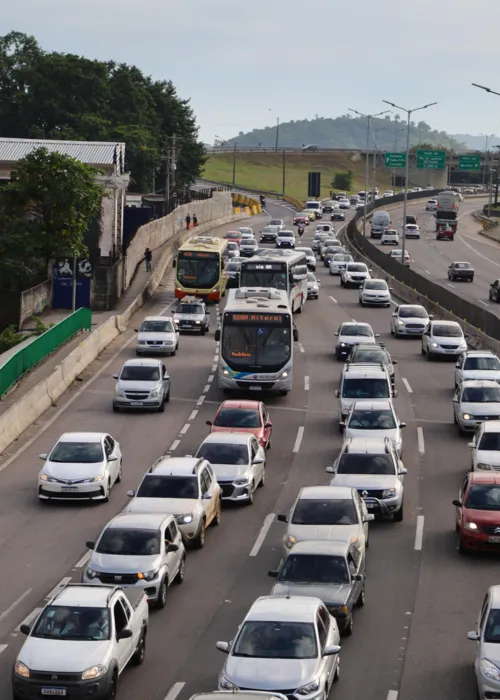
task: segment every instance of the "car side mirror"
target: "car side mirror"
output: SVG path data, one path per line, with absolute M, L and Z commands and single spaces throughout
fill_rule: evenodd
M 339 332 L 338 331 L 334 333 L 334 336 L 338 337 L 339 336 Z
M 299 333 L 297 329 L 295 327 L 293 330 L 293 340 L 296 342 L 300 341 L 299 340 Z
M 213 426 L 213 422 L 209 420 L 207 420 L 206 423 L 206 425 L 211 426 Z
M 47 460 L 48 456 L 48 453 L 43 453 L 39 455 L 39 459 L 46 460 Z
M 136 332 L 139 332 L 137 328 L 136 329 L 135 327 L 134 332 L 138 333 Z
M 453 403 L 458 403 L 458 399 L 455 397 L 453 397 L 452 400 Z
M 218 342 L 219 342 L 221 337 L 221 333 L 220 329 L 216 329 L 215 334 L 215 341 Z
M 91 541 L 87 541 L 86 543 L 86 547 L 91 550 L 94 550 L 95 546 L 95 543 Z
M 203 495 L 203 500 L 210 500 L 212 497 L 212 493 L 210 492 L 208 492 Z
M 468 447 L 471 448 L 475 448 L 476 444 L 475 446 L 475 442 L 470 442 L 469 444 L 468 442 Z
M 380 335 L 381 334 L 377 333 L 375 335 L 376 338 L 380 337 Z
M 268 572 L 268 576 L 273 578 L 277 578 L 278 574 L 278 571 L 276 570 L 269 570 Z
M 408 426 L 407 425 L 405 422 L 401 422 L 399 425 L 400 428 L 404 428 Z
M 364 516 L 363 522 L 370 522 L 375 520 L 375 516 L 376 515 L 369 513 Z
M 472 641 L 479 641 L 480 638 L 477 632 L 473 631 L 469 631 L 467 635 L 467 638 Z M 22 632 L 22 627 L 21 630 Z
M 110 455 L 107 460 L 109 462 L 113 462 L 118 461 L 118 457 L 115 455 Z
M 256 465 L 261 464 L 263 464 L 265 460 L 264 459 L 264 458 L 257 456 L 252 460 L 252 464 Z
M 329 656 L 338 654 L 342 648 L 338 645 L 326 645 L 322 653 L 323 656 Z
M 334 474 L 335 472 L 334 466 L 330 465 L 325 468 L 325 472 L 328 473 Z
M 129 497 L 133 497 L 135 496 L 135 492 L 134 490 L 131 490 L 127 491 L 127 496 Z
M 19 629 L 21 633 L 27 636 L 30 634 L 30 626 L 26 624 L 22 624 Z
M 272 423 L 268 422 L 266 424 L 265 422 L 264 428 L 267 429 L 272 428 Z
M 405 468 L 404 466 L 400 468 L 398 472 L 400 476 L 401 475 L 406 475 L 408 472 L 407 468 Z
M 461 508 L 462 507 L 462 503 L 457 499 L 454 499 L 451 503 L 457 507 Z
M 120 640 L 132 638 L 133 634 L 132 630 L 130 628 L 126 627 L 118 634 L 118 640 Z
M 434 315 L 433 314 L 429 314 L 429 319 L 432 320 L 434 319 Z
M 390 292 L 393 292 L 394 291 L 393 288 L 390 287 L 388 288 Z
M 393 392 L 393 397 L 396 398 L 397 398 L 398 394 L 398 390 L 394 389 Z
M 117 380 L 119 376 L 118 374 L 113 374 L 112 377 L 113 379 Z
M 216 648 L 224 653 L 228 654 L 230 646 L 228 642 L 222 641 L 217 641 L 216 646 Z
M 167 543 L 165 549 L 166 553 L 172 553 L 177 552 L 179 548 L 178 545 L 171 543 Z
M 346 422 L 344 421 L 340 421 L 342 422 L 338 422 L 340 423 L 338 424 L 340 428 L 344 429 L 346 426 Z
M 398 316 L 397 315 L 397 312 L 393 312 L 392 315 L 394 317 Z
M 399 364 L 398 363 L 398 361 L 396 360 L 392 360 L 392 364 L 395 365 Z
M 335 390 L 335 397 L 338 398 L 339 398 L 340 392 L 339 394 L 339 390 Z
M 364 576 L 361 574 L 354 574 L 352 577 L 352 579 L 356 581 L 360 581 L 364 580 Z
M 288 521 L 288 516 L 285 514 L 278 514 L 277 517 L 277 521 L 287 523 Z

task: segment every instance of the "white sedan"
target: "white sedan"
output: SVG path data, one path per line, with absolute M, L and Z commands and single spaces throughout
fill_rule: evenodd
M 362 306 L 368 305 L 377 306 L 384 306 L 389 307 L 391 304 L 391 294 L 392 288 L 389 288 L 387 282 L 382 279 L 367 279 L 365 281 L 360 289 L 359 296 L 359 304 Z
M 411 238 L 420 239 L 420 230 L 417 224 L 406 224 L 405 229 L 405 236 L 407 239 Z
M 112 485 L 122 480 L 122 455 L 119 443 L 106 433 L 90 432 L 64 433 L 49 454 L 41 454 L 39 458 L 44 460 L 44 465 L 38 476 L 38 495 L 41 500 L 59 499 L 76 500 L 99 500 L 108 502 Z
M 381 245 L 399 245 L 399 236 L 397 231 L 393 229 L 386 229 L 382 234 L 381 241 Z

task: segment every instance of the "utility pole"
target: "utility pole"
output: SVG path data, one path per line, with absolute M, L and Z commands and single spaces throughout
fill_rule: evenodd
M 177 155 L 176 150 L 177 138 L 175 132 L 171 139 L 171 143 L 167 148 L 165 173 L 166 181 L 165 179 L 164 210 L 164 217 L 170 212 L 170 204 L 171 194 L 175 187 L 175 181 L 176 161 Z
M 278 152 L 279 138 L 279 133 L 280 121 L 279 117 L 277 117 L 276 136 L 275 151 Z
M 237 146 L 237 142 L 236 140 L 234 144 L 233 159 L 233 166 L 232 183 L 233 187 L 235 186 L 236 178 L 236 162 Z
M 374 150 L 373 157 L 373 161 L 372 182 L 372 199 L 373 203 L 375 201 L 376 179 L 377 158 L 377 154 Z
M 282 156 L 282 192 L 283 196 L 285 195 L 286 177 L 286 153 L 285 149 L 283 149 Z

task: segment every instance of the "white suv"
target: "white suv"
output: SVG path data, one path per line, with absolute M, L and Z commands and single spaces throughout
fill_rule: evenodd
M 276 247 L 281 248 L 288 247 L 295 248 L 295 235 L 293 231 L 287 230 L 280 230 L 276 238 Z
M 138 489 L 127 493 L 132 499 L 123 512 L 142 513 L 162 513 L 174 515 L 185 542 L 193 545 L 197 548 L 202 548 L 205 543 L 205 530 L 210 525 L 219 525 L 221 516 L 221 490 L 210 464 L 202 458 L 186 457 L 175 458 L 161 457 L 144 476 Z

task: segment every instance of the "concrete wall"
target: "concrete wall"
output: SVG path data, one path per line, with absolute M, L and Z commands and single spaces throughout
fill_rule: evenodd
M 52 302 L 52 280 L 50 279 L 34 287 L 24 291 L 21 294 L 19 314 L 19 329 L 21 330 L 24 323 L 34 315 L 39 315 L 45 308 L 50 306 Z

